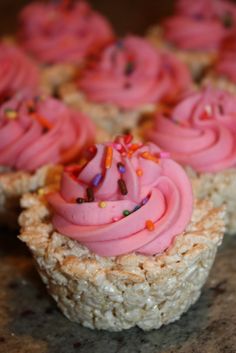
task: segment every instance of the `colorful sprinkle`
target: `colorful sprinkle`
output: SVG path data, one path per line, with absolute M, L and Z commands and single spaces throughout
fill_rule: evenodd
M 87 199 L 88 202 L 93 202 L 94 200 L 94 194 L 93 189 L 89 187 L 89 188 L 86 189 Z
M 128 193 L 128 192 L 125 181 L 123 179 L 119 179 L 118 182 L 119 189 L 122 195 L 127 195 Z
M 131 143 L 133 139 L 133 136 L 130 134 L 128 134 L 124 136 L 124 143 L 127 144 Z
M 136 170 L 137 177 L 138 175 L 139 177 L 143 175 L 143 170 L 139 168 L 139 169 Z
M 42 127 L 46 128 L 47 129 L 51 129 L 53 126 L 54 125 L 50 122 L 44 117 L 40 115 L 35 113 L 31 113 L 31 117 L 38 121 Z
M 131 212 L 129 210 L 125 210 L 124 209 L 123 214 L 125 217 L 129 216 Z
M 44 188 L 40 188 L 39 190 L 38 188 L 38 195 L 40 195 L 41 196 L 45 194 L 45 189 Z
M 117 165 L 117 167 L 120 173 L 123 174 L 126 172 L 126 169 L 124 164 L 120 162 L 118 162 Z
M 149 198 L 150 197 L 146 197 L 142 200 L 141 205 L 144 205 L 148 202 Z
M 107 169 L 110 169 L 112 164 L 113 156 L 113 148 L 111 146 L 107 146 L 106 149 L 105 165 L 106 170 Z
M 150 153 L 146 151 L 146 152 L 141 153 L 141 157 L 147 160 L 154 161 L 152 162 L 159 163 L 159 159 L 155 157 L 155 156 Z
M 101 181 L 103 176 L 102 175 L 101 173 L 97 174 L 96 174 L 94 178 L 92 180 L 92 185 L 95 187 L 97 187 Z
M 129 76 L 134 72 L 135 68 L 135 63 L 132 61 L 128 61 L 125 67 L 124 74 L 127 76 Z
M 131 158 L 133 154 L 133 151 L 128 151 L 127 154 L 128 158 Z
M 155 229 L 155 225 L 154 224 L 151 220 L 147 220 L 145 224 L 148 231 L 153 231 Z
M 65 172 L 73 173 L 78 172 L 81 170 L 81 166 L 76 164 L 77 165 L 71 165 L 64 167 Z
M 90 154 L 95 154 L 97 150 L 96 146 L 94 144 L 92 147 L 91 145 L 88 149 L 88 152 L 92 153 Z
M 116 222 L 120 219 L 117 217 L 113 217 L 112 220 L 114 222 Z
M 142 206 L 138 205 L 134 207 L 136 208 L 133 209 L 133 213 L 134 212 L 141 208 L 141 207 Z
M 76 203 L 81 204 L 85 202 L 85 199 L 80 197 L 79 197 L 77 198 L 76 199 Z
M 18 115 L 17 111 L 14 111 L 16 110 L 10 108 L 6 108 L 4 111 L 5 114 L 8 119 L 12 120 L 16 119 Z
M 137 144 L 132 144 L 129 149 L 134 152 L 139 149 L 140 145 L 136 143 Z
M 114 147 L 117 151 L 121 151 L 122 149 L 122 145 L 118 143 L 114 143 L 113 145 Z
M 104 201 L 100 201 L 98 205 L 100 208 L 105 208 L 107 205 L 108 204 Z

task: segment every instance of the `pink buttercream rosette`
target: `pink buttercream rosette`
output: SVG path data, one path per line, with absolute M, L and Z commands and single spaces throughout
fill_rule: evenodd
M 59 182 L 61 173 L 62 165 L 72 161 L 77 158 L 80 154 L 89 144 L 94 142 L 94 126 L 86 116 L 67 107 L 62 103 L 54 98 L 36 97 L 24 92 L 16 95 L 11 99 L 2 104 L 0 108 L 0 217 L 0 223 L 12 227 L 16 227 L 19 213 L 19 199 L 25 193 L 38 190 L 50 181 Z
M 22 90 L 31 92 L 35 92 L 39 81 L 39 71 L 36 65 L 20 48 L 15 45 L 11 43 L 4 42 L 0 42 L 0 101 L 12 96 L 19 91 Z
M 89 67 L 83 71 L 78 81 L 78 86 L 84 93 L 91 102 L 116 105 L 122 109 L 134 109 L 142 106 L 146 104 L 155 104 L 161 101 L 173 101 L 180 95 L 191 87 L 191 79 L 187 67 L 183 64 L 170 53 L 163 52 L 159 52 L 144 39 L 133 36 L 129 36 L 106 47 Z
M 159 116 L 156 117 L 153 129 L 146 134 L 148 138 L 169 152 L 173 158 L 186 167 L 192 167 L 191 174 L 195 192 L 200 198 L 210 197 L 216 206 L 226 203 L 229 220 L 228 231 L 233 234 L 236 230 L 235 217 L 235 202 L 236 198 L 235 191 L 236 157 L 236 141 L 235 137 L 236 127 L 236 97 L 227 92 L 208 87 L 201 92 L 196 93 L 189 96 L 177 105 L 169 117 Z
M 164 33 L 167 40 L 168 40 L 179 48 L 187 50 L 204 50 L 211 51 L 219 48 L 221 41 L 235 28 L 236 20 L 236 6 L 230 2 L 222 0 L 200 0 L 195 2 L 189 6 L 189 1 L 185 0 L 178 0 L 176 8 L 176 13 L 164 22 Z
M 35 2 L 26 6 L 22 11 L 20 15 L 20 22 L 21 26 L 19 39 L 23 47 L 38 59 L 41 63 L 69 63 L 80 64 L 92 53 L 105 45 L 113 39 L 113 32 L 109 23 L 103 16 L 91 9 L 89 5 L 84 1 L 80 1 L 70 2 L 62 1 L 59 4 Z
M 172 243 L 175 236 L 183 232 L 190 220 L 192 213 L 192 192 L 190 182 L 184 170 L 166 154 L 153 144 L 140 145 L 132 144 L 124 139 L 119 139 L 114 143 L 97 145 L 94 154 L 85 166 L 64 170 L 60 191 L 46 196 L 53 210 L 53 226 L 60 232 L 84 245 L 91 251 L 102 256 L 114 256 L 134 252 L 150 255 L 162 253 Z
M 0 108 L 0 165 L 8 167 L 12 169 L 28 171 L 33 171 L 42 166 L 48 164 L 66 163 L 72 161 L 87 146 L 94 141 L 94 128 L 90 120 L 81 113 L 71 110 L 58 100 L 51 98 L 27 96 L 19 94 L 3 104 Z
M 236 141 L 235 137 L 236 125 L 236 97 L 224 91 L 207 88 L 201 92 L 192 94 L 177 105 L 172 112 L 170 119 L 163 116 L 157 116 L 155 122 L 154 129 L 148 133 L 149 138 L 163 148 L 169 151 L 175 160 L 185 165 L 189 165 L 199 172 L 218 172 L 236 165 Z

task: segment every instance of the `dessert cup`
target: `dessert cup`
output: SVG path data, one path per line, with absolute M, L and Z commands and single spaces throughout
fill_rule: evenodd
M 51 174 L 57 173 L 61 165 L 71 162 L 79 156 L 81 152 L 89 146 L 94 141 L 95 131 L 92 122 L 85 116 L 79 112 L 75 112 L 67 107 L 62 103 L 54 98 L 28 95 L 24 94 L 17 94 L 11 99 L 2 104 L 0 108 L 0 164 L 1 168 L 0 177 L 0 216 L 2 224 L 6 224 L 16 226 L 14 221 L 19 213 L 19 199 L 21 195 L 28 191 L 32 191 L 42 187 L 47 181 L 51 179 Z
M 88 114 L 94 121 L 96 125 L 105 129 L 112 135 L 116 135 L 135 128 L 144 114 L 152 114 L 161 103 L 168 104 L 172 104 L 178 100 L 181 95 L 192 88 L 191 78 L 186 66 L 176 59 L 172 54 L 157 50 L 144 39 L 136 36 L 129 36 L 106 47 L 94 60 L 90 61 L 85 69 L 80 74 L 76 82 L 72 82 L 61 87 L 60 93 L 64 101 L 68 104 Z
M 165 153 L 152 144 L 143 145 L 132 144 L 126 137 L 126 142 L 120 139 L 112 143 L 97 145 L 95 153 L 82 169 L 65 169 L 63 173 L 61 187 L 55 184 L 46 186 L 43 195 L 30 193 L 23 196 L 21 204 L 24 209 L 19 219 L 21 226 L 20 239 L 25 242 L 32 252 L 39 272 L 49 292 L 67 318 L 92 329 L 103 329 L 111 331 L 119 331 L 136 326 L 144 330 L 156 329 L 178 319 L 198 298 L 208 275 L 224 233 L 224 219 L 225 213 L 223 207 L 213 208 L 212 203 L 207 200 L 193 202 L 190 182 L 184 170 L 176 163 L 168 158 Z M 97 177 L 103 168 L 102 179 Z M 101 164 L 103 160 L 105 171 Z M 128 154 L 133 151 L 132 157 Z
M 228 222 L 227 225 L 227 232 L 232 234 L 236 232 L 235 211 L 236 194 L 235 190 L 236 170 L 236 141 L 235 137 L 236 125 L 235 112 L 236 114 L 236 97 L 228 92 L 208 87 L 201 91 L 190 95 L 177 105 L 168 117 L 157 115 L 154 124 L 145 133 L 146 137 L 168 151 L 174 159 L 183 165 L 191 178 L 194 192 L 198 199 L 210 198 L 216 207 L 225 204 L 226 206 Z
M 20 27 L 18 35 L 18 40 L 22 47 L 38 61 L 42 71 L 42 87 L 43 91 L 51 94 L 56 95 L 61 84 L 71 80 L 80 70 L 84 65 L 88 57 L 99 50 L 114 38 L 113 31 L 107 19 L 93 9 L 84 1 L 76 1 L 70 2 L 63 1 L 56 3 L 46 3 L 34 2 L 24 7 L 19 16 Z
M 176 6 L 176 11 L 171 17 L 164 21 L 161 26 L 153 26 L 148 32 L 147 36 L 152 43 L 158 47 L 165 47 L 174 52 L 176 56 L 188 65 L 192 73 L 194 80 L 198 82 L 204 77 L 206 70 L 214 64 L 220 46 L 225 37 L 227 37 L 235 27 L 236 19 L 236 8 L 234 4 L 228 1 L 216 0 L 201 0 L 189 6 L 189 1 L 183 0 L 178 0 Z

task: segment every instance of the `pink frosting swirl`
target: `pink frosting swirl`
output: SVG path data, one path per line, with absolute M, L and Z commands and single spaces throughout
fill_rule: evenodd
M 215 172 L 236 166 L 236 141 L 235 137 L 236 129 L 236 97 L 224 91 L 207 88 L 201 92 L 195 93 L 189 96 L 179 103 L 172 112 L 170 118 L 162 116 L 157 116 L 153 130 L 148 132 L 148 137 L 159 146 L 169 151 L 174 159 L 184 165 L 189 165 L 199 172 Z
M 33 171 L 46 164 L 57 163 L 66 163 L 75 159 L 78 155 L 88 144 L 93 142 L 94 134 L 94 128 L 89 119 L 82 114 L 71 110 L 58 100 L 51 98 L 25 98 L 18 95 L 3 104 L 0 108 L 0 165 L 7 166 L 19 170 Z
M 20 38 L 22 45 L 40 61 L 48 63 L 62 62 L 77 63 L 81 63 L 85 58 L 96 50 L 105 45 L 113 38 L 113 32 L 110 25 L 106 19 L 98 13 L 92 10 L 88 4 L 84 1 L 79 1 L 75 2 L 69 1 L 61 1 L 61 4 L 45 3 L 36 2 L 26 6 L 21 13 L 20 17 L 21 27 Z
M 151 103 L 155 103 L 163 99 L 173 99 L 184 91 L 190 87 L 191 81 L 190 75 L 185 65 L 179 62 L 172 54 L 166 53 L 159 53 L 144 39 L 133 36 L 129 36 L 124 39 L 108 46 L 104 50 L 92 65 L 89 66 L 83 73 L 78 82 L 79 89 L 82 89 L 90 100 L 99 103 L 111 103 L 123 108 L 128 109 L 137 107 Z
M 236 6 L 232 3 L 222 0 L 200 0 L 196 1 L 189 6 L 189 0 L 181 0 L 177 2 L 176 10 L 176 14 L 165 21 L 164 26 L 165 37 L 172 43 L 181 49 L 194 50 L 208 50 L 210 51 L 218 48 L 223 38 L 225 38 L 236 24 Z
M 19 90 L 35 90 L 39 80 L 39 72 L 37 67 L 31 59 L 25 55 L 25 54 L 21 49 L 14 45 L 9 43 L 4 42 L 0 42 L 0 99 L 11 96 Z
M 215 66 L 215 69 L 218 74 L 225 76 L 232 81 L 236 83 L 236 31 L 233 32 L 233 33 L 224 40 L 222 44 L 217 62 Z
M 48 194 L 48 200 L 54 210 L 53 223 L 54 227 L 63 234 L 76 240 L 87 247 L 92 251 L 102 256 L 115 256 L 133 252 L 149 255 L 159 254 L 169 247 L 175 236 L 183 232 L 190 220 L 192 213 L 192 189 L 188 178 L 183 169 L 175 162 L 168 158 L 158 147 L 151 143 L 144 145 L 131 144 L 119 138 L 119 143 L 111 144 L 97 145 L 95 154 L 89 162 L 79 170 L 69 171 L 65 170 L 62 181 L 61 189 L 58 193 Z M 106 162 L 109 155 L 108 149 L 112 150 L 113 154 L 108 167 Z M 118 187 L 121 179 L 126 187 Z M 100 176 L 99 182 L 93 182 Z M 91 189 L 93 196 L 91 200 Z

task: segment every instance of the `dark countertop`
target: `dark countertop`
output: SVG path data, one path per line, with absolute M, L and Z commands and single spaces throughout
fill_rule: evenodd
M 236 353 L 236 347 L 236 263 L 235 259 L 236 249 L 236 237 L 227 237 L 219 252 L 210 277 L 199 301 L 178 322 L 171 324 L 156 331 L 144 332 L 138 329 L 133 329 L 118 333 L 110 333 L 102 331 L 91 331 L 69 321 L 57 310 L 56 306 L 47 293 L 34 267 L 30 255 L 23 244 L 17 239 L 15 234 L 9 234 L 1 229 L 0 238 L 0 281 L 1 285 L 0 298 L 0 353 L 130 353 Z

